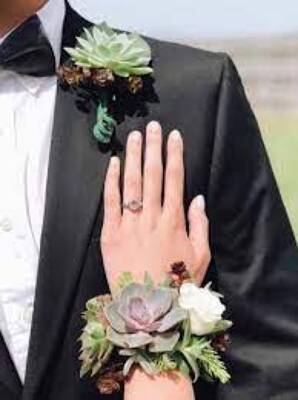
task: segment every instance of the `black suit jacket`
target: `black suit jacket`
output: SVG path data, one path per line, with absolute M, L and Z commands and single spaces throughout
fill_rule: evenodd
M 227 55 L 212 53 L 180 45 L 148 39 L 152 48 L 155 73 L 154 87 L 158 100 L 148 104 L 148 111 L 135 115 L 127 115 L 117 128 L 117 145 L 99 148 L 90 131 L 95 119 L 95 109 L 87 113 L 78 108 L 75 95 L 58 88 L 48 179 L 45 217 L 42 235 L 37 287 L 25 384 L 22 386 L 2 338 L 0 342 L 0 400 L 95 400 L 101 398 L 90 379 L 79 380 L 78 337 L 83 324 L 80 315 L 88 298 L 108 291 L 99 246 L 103 210 L 102 203 L 102 189 L 109 158 L 115 152 L 123 159 L 127 133 L 136 128 L 143 131 L 147 122 L 154 119 L 161 122 L 165 137 L 172 128 L 179 128 L 184 136 L 186 177 L 185 202 L 186 209 L 194 196 L 200 193 L 206 195 L 211 234 L 211 244 L 213 259 L 208 278 L 213 280 L 224 295 L 234 326 L 231 332 L 232 344 L 225 357 L 232 375 L 232 383 L 226 386 L 199 382 L 195 387 L 198 399 L 217 400 L 291 400 L 298 399 L 298 304 L 296 292 L 298 285 L 298 261 L 296 243 L 267 158 L 257 123 L 249 105 L 235 67 Z M 63 36 L 63 45 L 74 45 L 75 38 L 88 23 L 68 7 Z M 109 397 L 114 400 L 123 398 L 120 393 Z

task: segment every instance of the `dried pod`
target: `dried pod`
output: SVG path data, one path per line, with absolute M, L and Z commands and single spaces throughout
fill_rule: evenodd
M 112 393 L 120 391 L 121 387 L 121 383 L 124 381 L 124 377 L 122 371 L 108 371 L 108 372 L 98 378 L 97 383 L 97 387 L 101 394 L 112 394 Z
M 185 280 L 190 279 L 190 275 L 187 269 L 186 264 L 182 261 L 178 261 L 180 262 L 176 262 L 171 265 L 170 276 L 172 280 L 172 286 L 176 287 L 180 287 Z
M 92 83 L 99 86 L 104 87 L 108 86 L 114 83 L 115 79 L 113 72 L 109 69 L 99 68 L 95 68 L 91 70 L 91 79 Z
M 217 350 L 221 352 L 225 352 L 230 344 L 230 336 L 226 333 L 224 333 L 218 336 L 213 339 L 211 344 L 214 349 Z
M 128 79 L 128 83 L 127 81 L 129 91 L 134 94 L 135 94 L 142 90 L 143 86 L 143 80 L 141 76 L 130 76 Z
M 66 83 L 71 86 L 74 85 L 79 85 L 84 77 L 83 74 L 82 68 L 77 66 L 71 66 L 63 65 L 58 68 L 57 74 L 59 78 L 62 83 Z

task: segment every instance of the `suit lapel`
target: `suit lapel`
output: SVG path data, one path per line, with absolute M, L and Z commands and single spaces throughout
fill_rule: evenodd
M 39 265 L 27 366 L 23 396 L 23 400 L 34 399 L 50 366 L 54 363 L 59 347 L 59 341 L 63 336 L 77 288 L 95 218 L 102 201 L 102 192 L 106 171 L 111 154 L 111 147 L 100 149 L 90 132 L 95 121 L 95 109 L 88 114 L 81 111 L 77 107 L 75 95 L 58 87 L 47 183 L 45 214 L 41 240 Z M 72 45 L 71 41 L 80 31 L 82 27 L 89 24 L 68 8 L 64 32 L 64 45 Z M 141 129 L 145 126 L 143 118 L 136 119 L 129 117 L 117 127 L 117 140 L 114 147 L 119 150 L 122 159 L 124 144 L 128 133 L 132 127 Z
M 6 394 L 11 392 L 11 397 L 12 399 L 16 398 L 20 398 L 22 389 L 22 385 L 16 370 L 5 343 L 0 331 L 0 399 L 5 392 L 6 397 L 3 398 L 11 398 Z
M 90 133 L 91 125 L 94 121 L 93 117 L 77 110 L 75 96 L 58 88 L 55 117 L 50 157 L 47 186 L 45 214 L 41 242 L 39 267 L 29 351 L 24 394 L 26 399 L 26 392 L 33 393 L 44 375 L 49 364 L 54 359 L 59 337 L 62 335 L 76 289 L 84 257 L 95 216 L 99 205 L 107 165 L 111 152 L 104 152 L 99 150 Z

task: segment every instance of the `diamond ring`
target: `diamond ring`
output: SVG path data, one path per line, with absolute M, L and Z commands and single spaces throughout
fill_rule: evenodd
M 143 208 L 143 204 L 142 201 L 134 200 L 133 200 L 123 203 L 123 209 L 125 208 L 129 210 L 134 213 L 140 212 Z

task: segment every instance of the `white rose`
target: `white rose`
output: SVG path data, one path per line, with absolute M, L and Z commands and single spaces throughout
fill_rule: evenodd
M 204 335 L 212 332 L 218 322 L 222 319 L 222 315 L 225 310 L 225 306 L 221 302 L 218 296 L 211 291 L 208 286 L 201 288 L 193 283 L 183 283 L 180 289 L 178 300 L 180 307 L 189 311 L 191 328 L 191 332 L 197 335 Z

